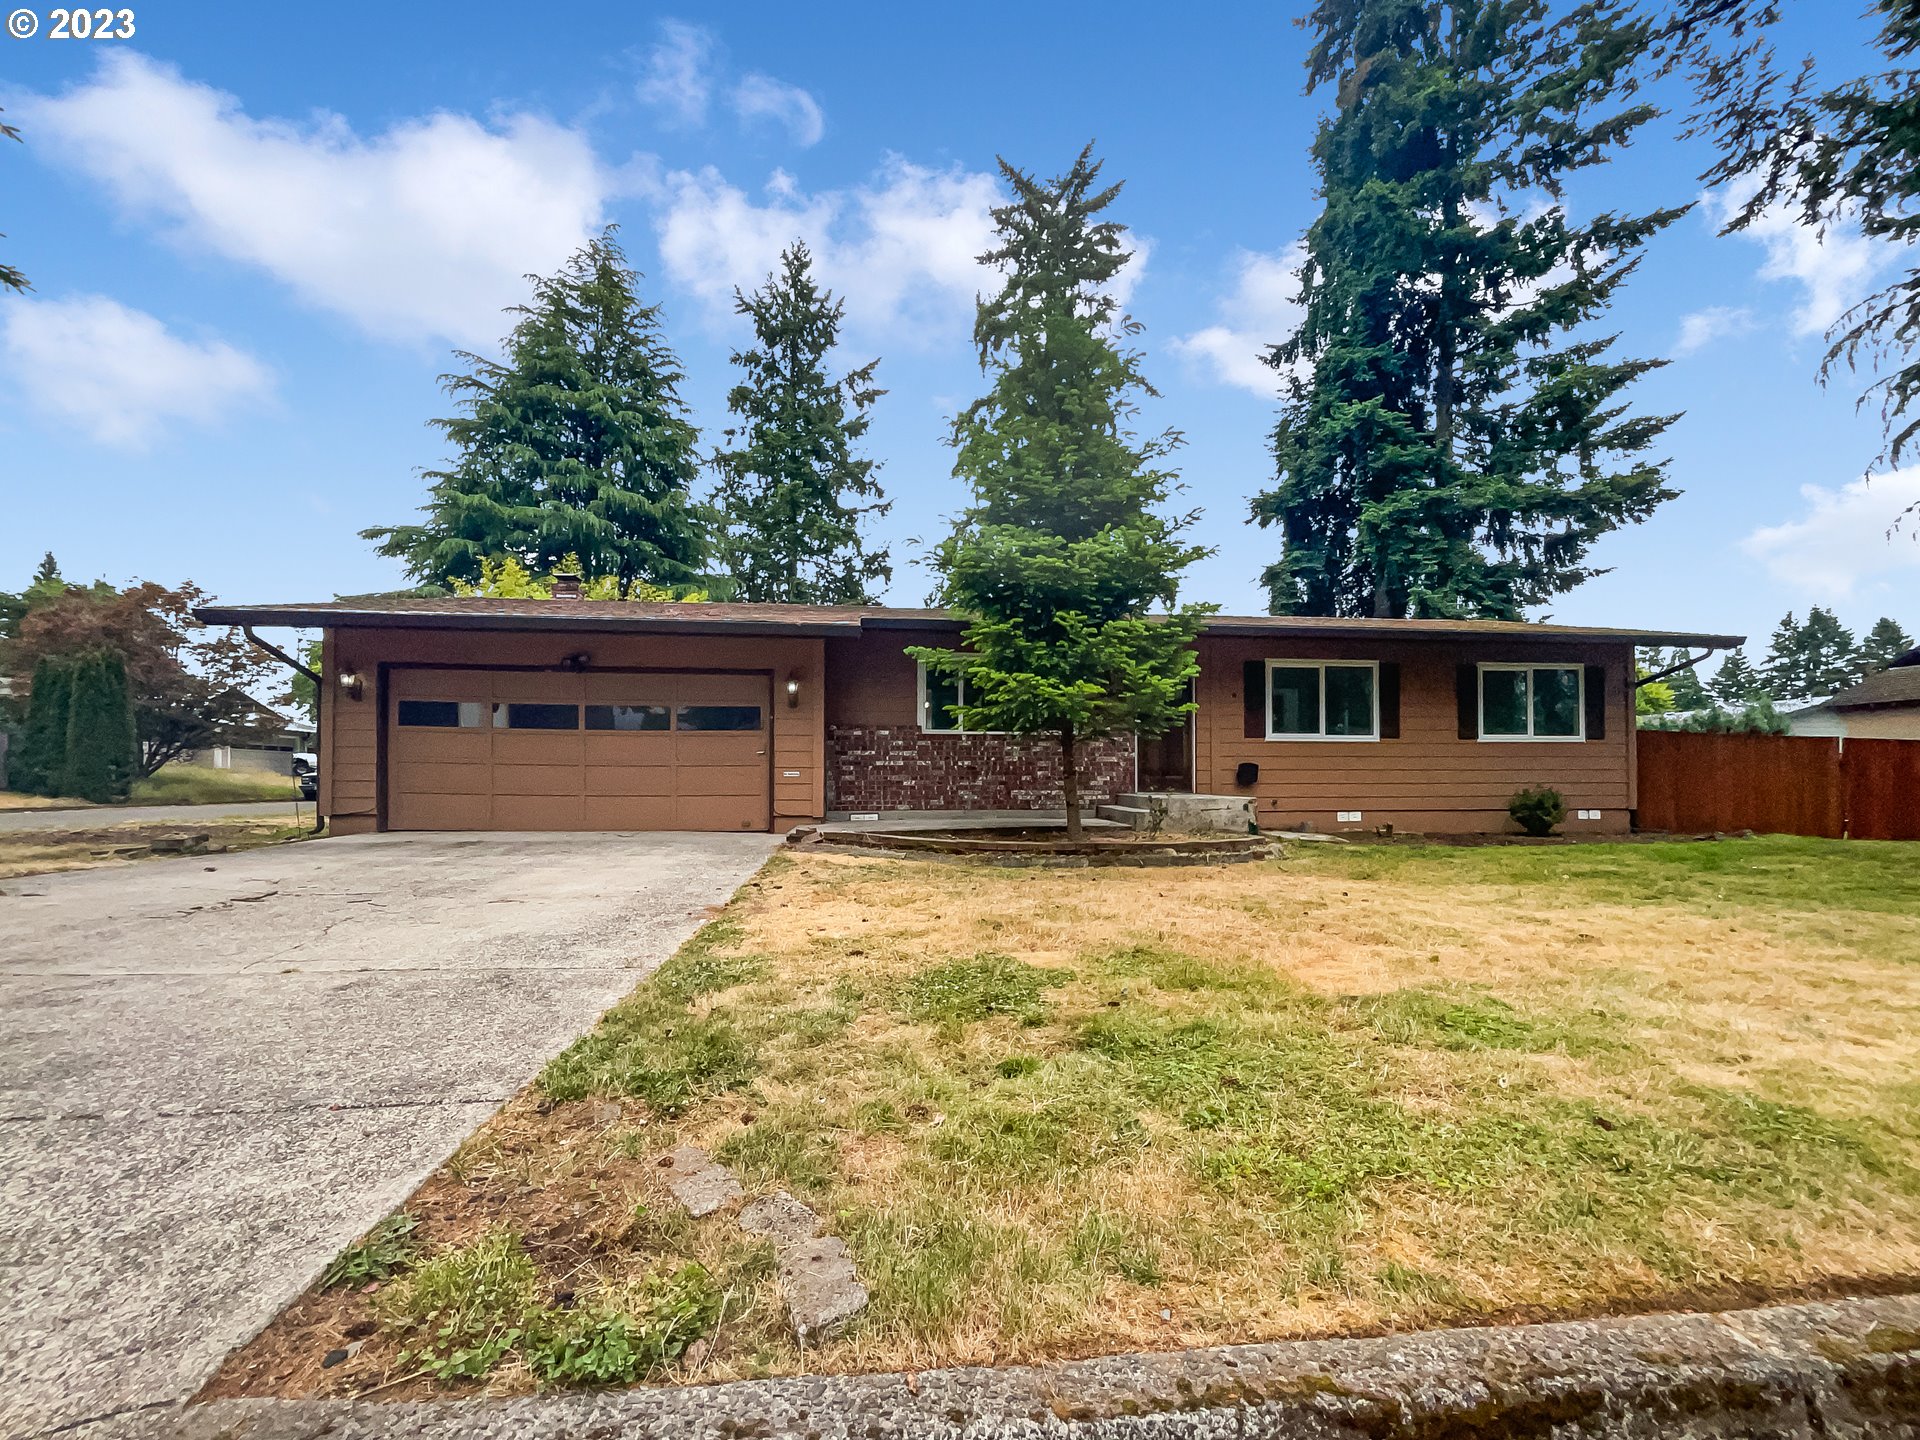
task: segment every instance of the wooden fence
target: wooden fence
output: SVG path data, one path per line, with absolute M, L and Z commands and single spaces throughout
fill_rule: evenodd
M 1641 731 L 1636 736 L 1639 799 L 1637 816 L 1639 829 L 1688 832 L 1752 830 L 1757 832 L 1865 839 L 1920 839 L 1920 741 Z

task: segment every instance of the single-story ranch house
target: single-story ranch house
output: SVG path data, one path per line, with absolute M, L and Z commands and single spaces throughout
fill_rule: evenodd
M 607 602 L 562 598 L 375 599 L 298 605 L 210 606 L 196 613 L 210 624 L 323 628 L 320 807 L 335 834 L 385 830 L 768 830 L 846 812 L 1045 808 L 1059 804 L 1057 747 L 958 728 L 953 684 L 924 674 L 907 647 L 957 645 L 962 623 L 940 610 L 736 604 Z M 1144 789 L 1255 797 L 1262 826 L 1472 832 L 1508 829 L 1507 800 L 1518 787 L 1544 783 L 1564 793 L 1571 830 L 1628 830 L 1636 800 L 1633 646 L 1731 648 L 1741 637 L 1485 621 L 1214 616 L 1200 634 L 1196 710 L 1188 725 L 1163 738 L 1112 738 L 1085 747 L 1080 774 L 1089 803 Z

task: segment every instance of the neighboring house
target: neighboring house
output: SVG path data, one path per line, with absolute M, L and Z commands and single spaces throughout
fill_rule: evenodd
M 324 629 L 320 807 L 336 834 L 380 830 L 775 830 L 832 813 L 1058 807 L 1058 750 L 1048 742 L 957 729 L 954 684 L 924 674 L 906 648 L 957 645 L 962 623 L 939 610 L 553 600 L 374 598 L 303 605 L 213 606 L 195 612 L 207 623 Z M 1198 639 L 1197 713 L 1179 733 L 1137 745 L 1130 736 L 1084 746 L 1080 775 L 1089 805 L 1141 787 L 1254 797 L 1262 825 L 1478 833 L 1508 829 L 1507 800 L 1522 785 L 1554 785 L 1566 797 L 1570 830 L 1625 832 L 1635 805 L 1634 646 L 1731 648 L 1741 637 L 1469 620 L 1381 620 L 1213 616 Z
M 1816 701 L 1787 715 L 1794 735 L 1838 736 L 1850 739 L 1920 739 L 1920 648 L 1900 656 L 1892 666 L 1827 699 Z
M 185 752 L 172 763 L 224 769 L 260 771 L 291 775 L 294 754 L 313 750 L 316 726 L 307 720 L 279 710 L 235 689 L 221 696 L 222 709 L 230 709 L 240 718 L 223 728 L 214 745 Z

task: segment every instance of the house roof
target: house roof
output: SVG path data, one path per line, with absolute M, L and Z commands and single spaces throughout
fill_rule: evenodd
M 1910 705 L 1920 705 L 1920 666 L 1902 666 L 1870 675 L 1858 684 L 1835 695 L 1828 703 L 1834 710 L 1848 710 Z
M 419 598 L 395 596 L 299 604 L 211 605 L 194 612 L 204 623 L 309 628 L 413 627 L 494 630 L 552 630 L 674 634 L 775 633 L 805 636 L 851 636 L 870 629 L 962 629 L 963 621 L 944 610 L 921 608 L 480 598 L 476 597 Z M 1345 638 L 1421 638 L 1502 637 L 1518 640 L 1602 640 L 1675 647 L 1731 648 L 1743 642 L 1743 636 L 1470 619 L 1373 619 L 1369 618 L 1211 615 L 1202 633 L 1226 636 L 1331 636 Z

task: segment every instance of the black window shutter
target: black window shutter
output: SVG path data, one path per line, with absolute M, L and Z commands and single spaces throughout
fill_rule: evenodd
M 1265 662 L 1260 660 L 1248 660 L 1243 667 L 1244 737 L 1249 738 L 1266 738 Z
M 1378 668 L 1379 696 L 1379 736 L 1383 739 L 1400 739 L 1400 665 L 1396 662 L 1382 662 Z
M 1456 680 L 1458 724 L 1458 737 L 1464 740 L 1477 740 L 1479 736 L 1478 666 L 1471 664 L 1457 665 Z
M 1606 715 L 1607 707 L 1606 684 L 1606 670 L 1604 666 L 1590 665 L 1585 667 L 1584 699 L 1585 705 L 1585 739 L 1590 740 L 1604 740 L 1606 736 Z

